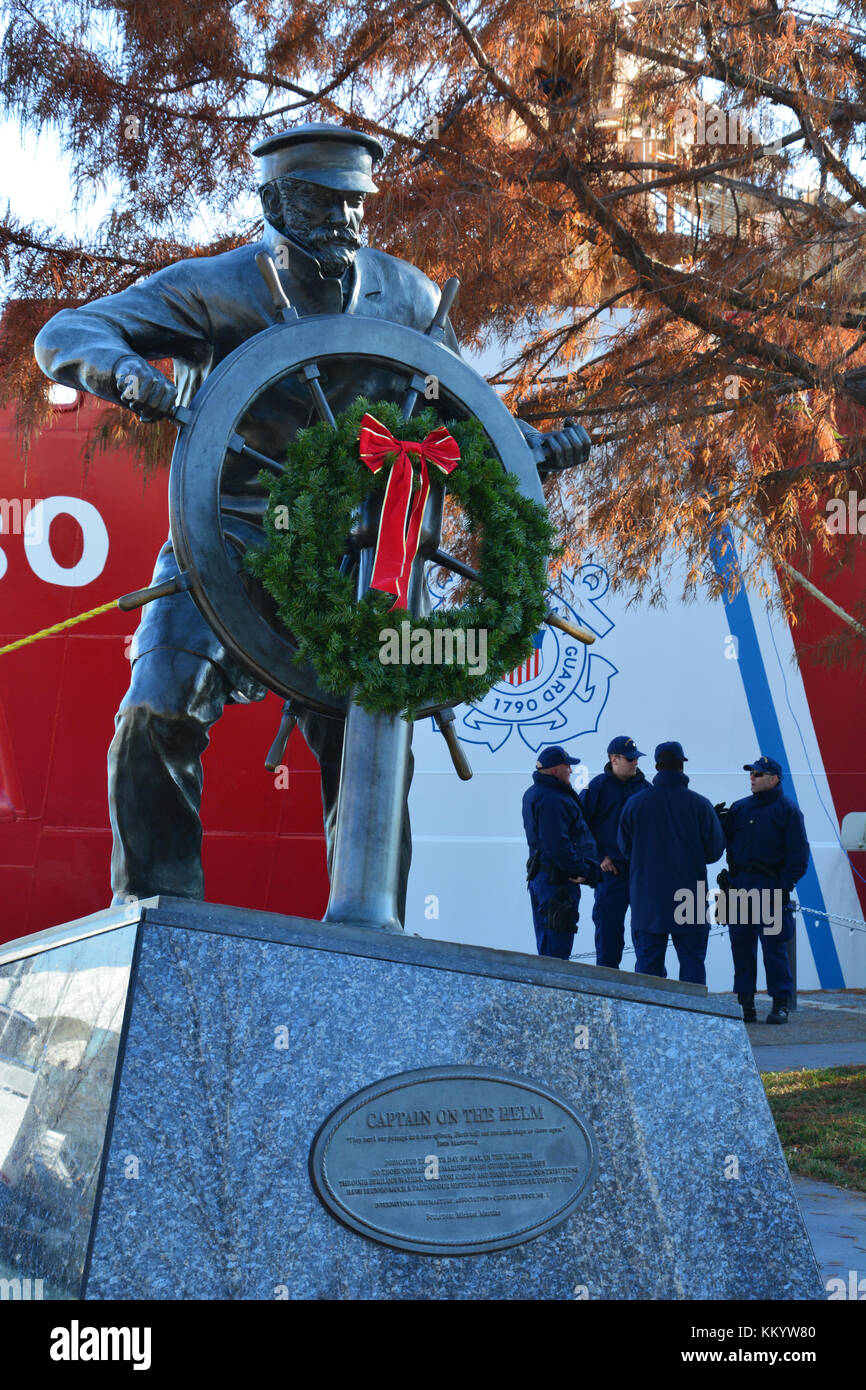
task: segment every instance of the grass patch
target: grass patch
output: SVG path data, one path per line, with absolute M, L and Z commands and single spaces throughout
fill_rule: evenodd
M 793 1173 L 860 1191 L 866 1191 L 866 1067 L 847 1066 L 824 1069 L 761 1074 L 763 1083 L 789 1168 Z

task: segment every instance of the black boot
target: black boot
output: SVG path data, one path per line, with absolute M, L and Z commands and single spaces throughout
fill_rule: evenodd
M 767 1015 L 766 1022 L 769 1024 L 786 1024 L 788 1021 L 788 997 L 774 998 L 772 1011 Z
M 737 999 L 743 1010 L 743 1018 L 744 1022 L 749 1023 L 755 1022 L 757 1018 L 755 1006 L 754 994 L 738 994 Z

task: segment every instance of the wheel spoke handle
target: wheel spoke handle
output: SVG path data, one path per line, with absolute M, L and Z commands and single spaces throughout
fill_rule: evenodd
M 585 645 L 592 645 L 595 641 L 595 635 L 590 631 L 574 624 L 552 612 L 548 612 L 544 619 L 545 623 L 559 629 Z
M 446 282 L 441 292 L 439 305 L 426 335 L 440 342 L 444 339 L 445 329 L 445 321 L 453 305 L 460 287 L 460 280 L 456 277 L 450 277 Z
M 472 778 L 473 773 L 462 745 L 456 733 L 455 724 L 455 716 L 453 708 L 445 707 L 434 716 L 436 723 L 446 742 L 456 772 L 460 780 L 467 781 Z
M 259 251 L 255 257 L 256 265 L 269 291 L 274 307 L 280 315 L 284 322 L 288 322 L 298 318 L 297 312 L 291 304 L 282 287 L 276 266 L 269 253 L 265 251 Z
M 265 760 L 265 768 L 270 772 L 276 771 L 283 763 L 289 739 L 296 724 L 296 718 L 293 710 L 292 701 L 288 700 L 284 703 L 279 729 Z
M 268 252 L 262 251 L 256 254 L 255 259 L 257 267 L 269 291 L 274 306 L 284 322 L 291 322 L 297 320 L 299 316 L 286 295 L 280 280 L 276 266 Z M 310 363 L 301 369 L 298 374 L 307 386 L 320 419 L 332 429 L 336 428 L 335 420 L 319 381 L 319 367 L 314 363 Z
M 440 294 L 440 299 L 435 316 L 426 331 L 426 335 L 439 343 L 444 339 L 445 321 L 457 295 L 460 285 L 458 277 L 450 277 L 446 282 Z M 414 374 L 411 380 L 404 401 L 402 411 L 403 419 L 407 420 L 411 417 L 418 399 L 425 391 L 426 379 L 419 374 Z
M 544 616 L 544 622 L 564 632 L 585 645 L 592 645 L 595 641 L 595 635 L 590 631 L 575 624 L 550 611 Z M 480 573 L 470 566 L 439 549 L 431 557 L 431 563 L 440 565 L 473 582 L 480 582 L 481 578 Z
M 123 611 L 132 611 L 160 598 L 167 597 L 186 591 L 189 587 L 189 575 L 181 574 L 157 585 L 137 590 L 120 597 L 117 601 L 117 607 Z

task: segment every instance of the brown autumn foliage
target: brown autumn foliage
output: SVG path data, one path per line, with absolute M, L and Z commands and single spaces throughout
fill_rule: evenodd
M 587 468 L 548 483 L 549 498 L 572 557 L 592 551 L 613 562 L 617 582 L 662 601 L 668 584 L 664 559 L 675 545 L 685 561 L 686 589 L 717 585 L 708 542 L 735 516 L 761 544 L 746 569 L 768 554 L 807 571 L 814 552 L 837 543 L 824 528 L 823 499 L 863 482 L 856 465 L 866 458 L 866 276 L 862 270 L 866 196 L 861 149 L 866 116 L 866 2 L 808 7 L 768 0 L 683 0 L 679 4 L 601 0 L 365 0 L 354 4 L 290 0 L 112 0 L 7 0 L 1 74 L 4 106 L 26 129 L 55 122 L 83 193 L 99 179 L 117 190 L 112 212 L 89 246 L 73 246 L 51 227 L 22 225 L 9 210 L 0 221 L 7 298 L 43 302 L 7 320 L 1 391 L 19 402 L 25 428 L 45 418 L 44 391 L 29 350 L 39 319 L 60 303 L 106 294 L 181 256 L 210 254 L 256 236 L 248 195 L 253 181 L 250 141 L 299 120 L 339 121 L 376 133 L 387 149 L 365 217 L 370 242 L 419 265 L 438 281 L 456 273 L 463 284 L 453 320 L 464 343 L 509 342 L 509 364 L 498 381 L 514 411 L 544 427 L 570 415 L 581 420 L 596 442 Z M 143 429 L 116 411 L 105 436 L 116 442 Z M 842 622 L 830 649 L 844 655 L 862 635 Z M 787 582 L 784 601 L 795 616 L 803 590 Z

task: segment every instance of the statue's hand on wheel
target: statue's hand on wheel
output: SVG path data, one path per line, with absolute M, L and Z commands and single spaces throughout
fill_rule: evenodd
M 142 421 L 149 422 L 171 416 L 176 402 L 176 387 L 164 374 L 140 357 L 131 355 L 121 359 L 114 367 L 115 386 L 120 402 L 139 416 Z
M 570 418 L 565 418 L 562 430 L 543 433 L 536 430 L 525 422 L 518 420 L 518 424 L 535 456 L 540 475 L 543 479 L 551 471 L 560 471 L 582 464 L 588 457 L 592 443 L 587 433 L 578 422 Z
M 588 457 L 592 443 L 587 433 L 577 421 L 567 418 L 563 422 L 563 430 L 547 432 L 542 436 L 545 458 L 543 466 L 548 470 L 559 471 L 582 464 Z

